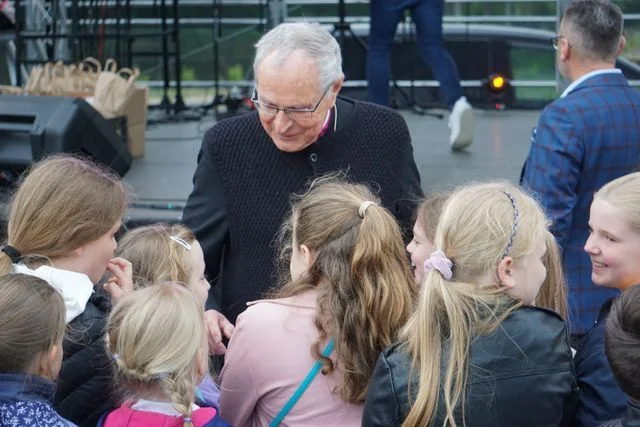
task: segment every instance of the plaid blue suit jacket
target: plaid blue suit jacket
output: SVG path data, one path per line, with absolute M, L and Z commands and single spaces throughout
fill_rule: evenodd
M 596 287 L 591 280 L 591 262 L 583 248 L 588 236 L 588 222 L 590 205 L 595 191 L 611 180 L 637 170 L 640 163 L 640 93 L 630 86 L 622 74 L 609 73 L 589 77 L 566 96 L 555 101 L 546 107 L 541 114 L 537 128 L 533 129 L 531 149 L 522 173 L 522 184 L 535 193 L 553 222 L 552 230 L 563 250 L 564 266 L 569 288 L 570 318 L 572 333 L 580 333 L 591 327 L 603 302 L 617 291 Z

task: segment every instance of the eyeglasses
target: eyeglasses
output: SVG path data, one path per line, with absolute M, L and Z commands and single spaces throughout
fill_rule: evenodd
M 552 37 L 550 40 L 554 50 L 557 50 L 558 48 L 558 41 L 561 39 L 565 39 L 566 41 L 566 37 L 561 35 L 559 35 Z M 568 45 L 568 40 L 567 43 Z
M 324 91 L 321 97 L 313 108 L 281 108 L 258 100 L 258 93 L 255 87 L 251 99 L 252 102 L 260 113 L 269 116 L 276 116 L 279 111 L 282 111 L 289 119 L 296 121 L 302 121 L 311 119 L 313 114 L 317 109 L 329 90 L 333 84 L 332 82 Z

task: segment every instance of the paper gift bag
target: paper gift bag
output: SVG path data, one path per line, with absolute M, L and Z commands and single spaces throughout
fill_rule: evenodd
M 98 78 L 102 70 L 102 65 L 98 60 L 92 57 L 87 57 L 78 64 L 78 69 L 76 83 L 76 90 L 87 94 L 87 96 L 93 96 Z
M 132 69 L 124 68 L 117 70 L 117 64 L 113 59 L 109 59 L 106 63 L 103 71 L 99 75 L 96 84 L 94 96 L 94 107 L 106 118 L 116 117 L 125 115 L 125 109 L 135 89 L 135 81 L 139 74 L 139 70 L 136 68 Z
M 29 94 L 40 95 L 77 96 L 84 97 L 92 94 L 86 91 L 84 81 L 84 71 L 78 66 L 74 64 L 70 65 L 66 65 L 61 61 L 54 63 L 47 63 L 42 66 L 33 67 L 31 71 L 24 90 Z

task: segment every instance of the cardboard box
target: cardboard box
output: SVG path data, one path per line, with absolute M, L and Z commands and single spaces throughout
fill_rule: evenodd
M 125 114 L 127 118 L 128 134 L 128 147 L 131 154 L 135 159 L 143 156 L 145 151 L 145 134 L 147 119 L 148 93 L 148 87 L 137 87 L 133 92 L 130 99 L 127 104 L 125 110 Z

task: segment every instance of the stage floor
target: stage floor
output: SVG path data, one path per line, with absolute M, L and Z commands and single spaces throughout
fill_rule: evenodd
M 529 149 L 531 130 L 537 123 L 540 111 L 493 111 L 477 110 L 474 144 L 467 151 L 453 153 L 449 150 L 447 116 L 442 120 L 427 116 L 422 116 L 410 111 L 402 111 L 412 136 L 415 160 L 421 175 L 423 190 L 427 192 L 446 188 L 471 181 L 505 179 L 516 183 Z M 192 187 L 192 179 L 197 163 L 197 156 L 204 132 L 216 122 L 210 115 L 197 122 L 166 123 L 149 126 L 146 133 L 147 139 L 145 157 L 135 160 L 130 170 L 124 177 L 133 190 L 136 199 L 129 213 L 131 221 L 167 220 L 172 221 L 178 220 Z

